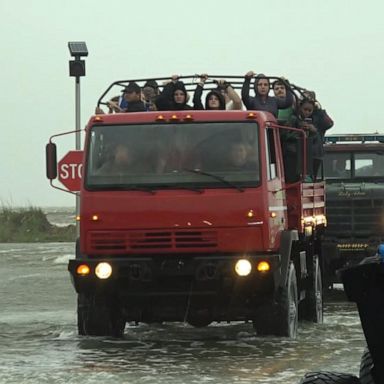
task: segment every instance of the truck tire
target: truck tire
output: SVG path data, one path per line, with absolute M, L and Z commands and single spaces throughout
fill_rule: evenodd
M 363 384 L 375 384 L 374 380 L 372 376 L 371 371 L 373 367 L 373 361 L 370 352 L 366 347 L 361 358 L 361 359 L 359 375 L 360 381 Z
M 291 263 L 289 268 L 288 277 L 286 285 L 282 290 L 279 299 L 278 303 L 279 307 L 279 315 L 278 322 L 277 335 L 282 336 L 293 338 L 296 338 L 297 334 L 298 324 L 298 299 L 297 284 L 295 267 L 293 263 Z
M 78 309 L 77 313 L 78 327 L 78 331 L 79 335 L 100 336 L 107 336 L 120 338 L 123 336 L 125 325 L 125 321 L 122 316 L 121 312 L 117 305 L 112 300 L 108 300 L 108 296 L 94 295 L 78 294 Z
M 318 256 L 315 256 L 313 262 L 313 272 L 311 278 L 310 287 L 306 291 L 306 297 L 300 305 L 300 318 L 305 320 L 320 324 L 323 323 L 323 295 L 322 278 L 321 269 Z
M 202 328 L 206 327 L 211 324 L 212 321 L 203 319 L 193 318 L 192 320 L 191 318 L 187 320 L 188 324 L 196 328 Z
M 360 384 L 359 380 L 356 376 L 348 374 L 331 372 L 311 372 L 306 374 L 299 384 Z
M 212 323 L 212 318 L 210 312 L 205 310 L 199 310 L 201 311 L 196 310 L 198 311 L 194 311 L 187 316 L 187 322 L 192 326 L 196 328 L 202 328 L 207 326 Z
M 290 263 L 286 285 L 280 290 L 276 305 L 267 306 L 260 309 L 259 314 L 253 321 L 253 325 L 258 335 L 272 335 L 292 338 L 296 338 L 298 326 L 298 300 L 296 274 L 294 264 Z

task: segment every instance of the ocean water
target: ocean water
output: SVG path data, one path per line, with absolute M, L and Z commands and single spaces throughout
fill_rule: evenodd
M 145 325 L 127 325 L 123 340 L 101 337 L 95 338 L 78 336 L 76 325 L 76 296 L 67 271 L 68 260 L 74 257 L 74 243 L 36 243 L 32 244 L 0 244 L 0 255 L 2 262 L 0 269 L 0 383 L 180 383 L 256 383 L 291 384 L 298 383 L 305 372 L 316 370 L 332 370 L 357 374 L 361 355 L 365 344 L 355 304 L 346 302 L 341 292 L 325 304 L 325 324 L 300 323 L 299 337 L 295 340 L 270 337 L 256 337 L 251 324 L 240 323 L 230 324 L 213 324 L 207 328 L 197 329 L 183 323 L 170 323 L 154 326 Z M 74 211 L 69 208 L 54 208 L 47 212 L 50 221 L 55 224 L 66 225 L 74 222 Z

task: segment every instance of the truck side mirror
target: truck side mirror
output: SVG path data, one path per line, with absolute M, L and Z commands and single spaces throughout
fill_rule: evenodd
M 56 144 L 51 142 L 49 142 L 46 146 L 46 175 L 48 179 L 52 180 L 57 178 L 57 155 Z

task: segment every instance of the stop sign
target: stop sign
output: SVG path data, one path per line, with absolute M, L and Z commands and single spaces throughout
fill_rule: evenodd
M 58 178 L 61 183 L 70 191 L 79 191 L 81 186 L 81 182 L 83 165 L 82 163 L 83 157 L 83 151 L 69 151 L 58 163 Z

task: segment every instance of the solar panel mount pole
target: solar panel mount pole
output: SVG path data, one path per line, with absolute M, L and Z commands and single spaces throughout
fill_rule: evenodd
M 81 150 L 81 130 L 80 113 L 81 109 L 80 100 L 80 77 L 85 76 L 85 61 L 80 58 L 88 56 L 88 50 L 85 42 L 68 42 L 68 46 L 71 56 L 75 58 L 69 62 L 69 72 L 71 77 L 75 77 L 75 119 L 76 131 L 75 146 L 76 150 Z M 78 194 L 76 197 L 76 218 L 78 218 L 80 213 L 80 198 Z M 77 219 L 76 224 L 76 238 L 79 239 L 80 231 L 79 222 Z
M 76 135 L 75 146 L 76 150 L 81 150 L 81 146 L 80 115 L 80 78 L 78 75 L 76 78 L 76 87 L 75 85 L 76 91 L 75 100 L 76 108 L 75 106 L 76 112 Z M 80 196 L 78 193 L 76 196 L 76 219 L 79 217 L 80 213 Z M 80 238 L 80 231 L 79 220 L 76 220 L 76 238 Z

